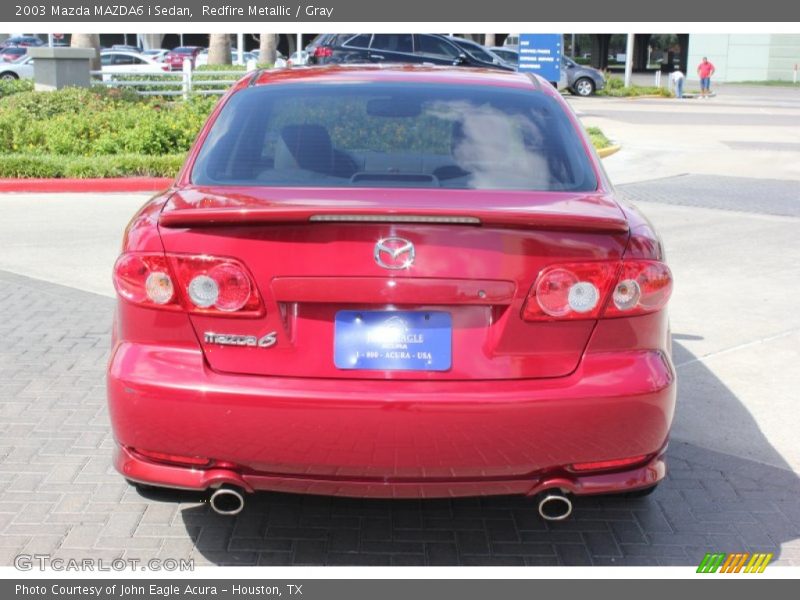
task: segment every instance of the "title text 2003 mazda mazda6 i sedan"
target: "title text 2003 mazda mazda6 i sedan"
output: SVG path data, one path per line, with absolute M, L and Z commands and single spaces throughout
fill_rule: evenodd
M 665 475 L 664 454 L 676 399 L 665 305 L 673 286 L 659 239 L 643 216 L 617 199 L 574 114 L 547 82 L 521 74 L 431 67 L 360 67 L 258 72 L 239 81 L 215 109 L 172 188 L 148 202 L 130 222 L 113 276 L 119 297 L 108 377 L 110 409 L 117 444 L 115 466 L 133 483 L 210 491 L 213 509 L 235 515 L 243 506 L 245 493 L 259 490 L 390 498 L 509 494 L 531 494 L 544 518 L 565 518 L 571 510 L 571 495 L 649 492 Z

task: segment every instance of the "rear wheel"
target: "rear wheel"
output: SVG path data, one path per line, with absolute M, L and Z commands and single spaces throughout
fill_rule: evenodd
M 573 93 L 576 95 L 585 97 L 590 96 L 594 93 L 595 89 L 595 84 L 590 78 L 584 77 L 579 79 L 573 84 L 572 89 Z
M 628 498 L 641 498 L 646 497 L 652 494 L 657 488 L 659 484 L 657 484 L 650 487 L 632 491 L 622 494 Z
M 136 488 L 137 491 L 144 492 L 150 491 L 156 488 L 153 486 L 135 481 L 130 479 L 126 479 L 126 482 L 130 485 Z

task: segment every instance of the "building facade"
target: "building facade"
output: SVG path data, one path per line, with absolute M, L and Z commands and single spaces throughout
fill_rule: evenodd
M 696 68 L 705 55 L 716 67 L 714 79 L 720 82 L 762 81 L 771 80 L 792 81 L 794 70 L 800 66 L 800 34 L 690 34 L 689 39 L 688 75 L 690 79 L 697 79 Z

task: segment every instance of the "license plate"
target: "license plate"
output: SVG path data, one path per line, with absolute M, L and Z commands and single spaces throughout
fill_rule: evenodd
M 452 319 L 450 314 L 445 312 L 399 311 L 338 311 L 335 318 L 334 359 L 336 367 L 342 369 L 385 370 L 445 371 L 451 368 L 452 340 Z

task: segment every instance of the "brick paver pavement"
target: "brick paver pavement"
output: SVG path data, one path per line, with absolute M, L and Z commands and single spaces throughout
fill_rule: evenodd
M 710 175 L 687 174 L 678 176 L 645 181 L 618 186 L 618 190 L 630 199 L 678 205 L 794 217 L 800 216 L 800 181 L 763 179 Z

